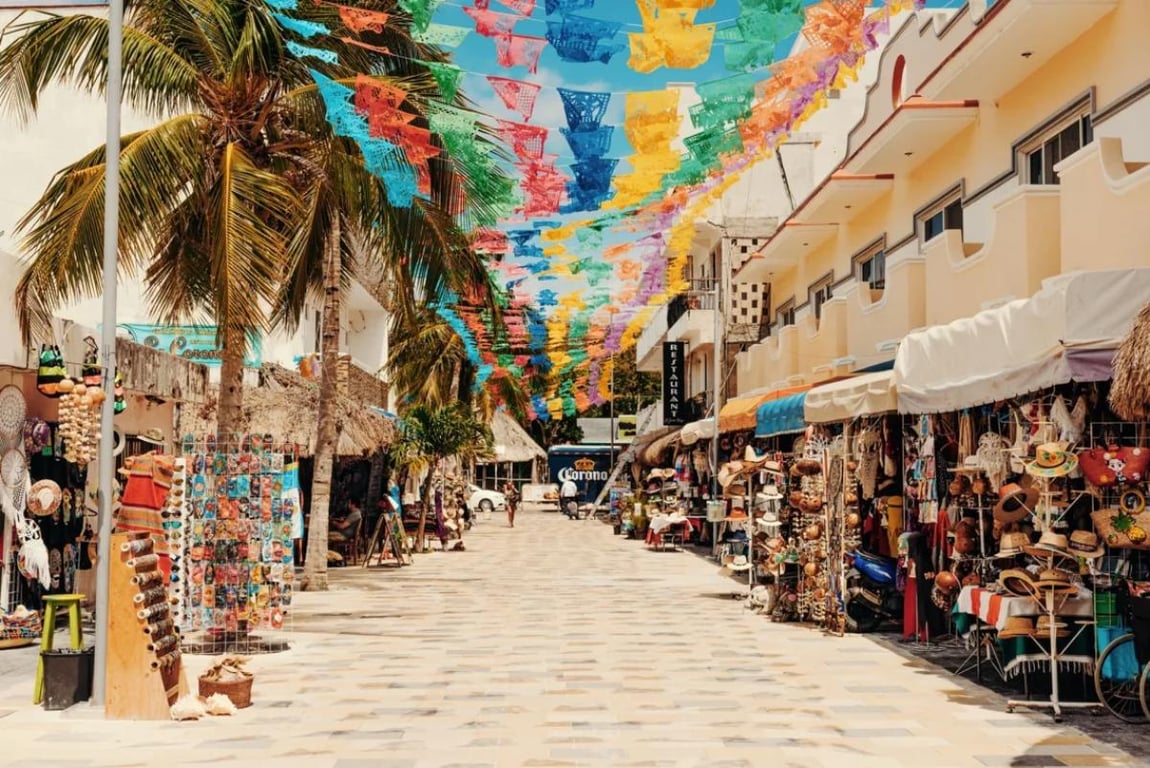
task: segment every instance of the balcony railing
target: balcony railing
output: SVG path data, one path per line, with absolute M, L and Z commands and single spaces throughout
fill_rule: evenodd
M 683 315 L 692 310 L 702 310 L 707 311 L 715 309 L 715 295 L 714 291 L 715 281 L 711 279 L 696 279 L 690 281 L 690 288 L 686 291 L 675 296 L 668 302 L 668 327 L 672 327 Z

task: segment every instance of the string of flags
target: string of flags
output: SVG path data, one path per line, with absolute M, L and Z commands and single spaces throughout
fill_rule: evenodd
M 390 204 L 401 208 L 430 193 L 429 159 L 444 153 L 492 215 L 474 217 L 471 246 L 486 255 L 500 292 L 500 317 L 457 296 L 440 296 L 434 310 L 461 338 L 480 385 L 498 377 L 545 378 L 550 388 L 533 396 L 529 414 L 542 419 L 573 414 L 610 396 L 605 386 L 615 355 L 633 346 L 655 309 L 685 288 L 684 274 L 695 222 L 751 165 L 769 154 L 827 101 L 828 92 L 854 83 L 865 56 L 889 30 L 892 16 L 922 6 L 920 0 L 740 0 L 738 17 L 720 22 L 699 19 L 716 0 L 635 0 L 641 28 L 624 32 L 621 22 L 595 17 L 595 0 L 544 0 L 541 19 L 535 0 L 463 0 L 471 28 L 435 21 L 444 0 L 397 0 L 397 14 L 317 0 L 263 0 L 284 33 L 287 50 L 310 66 L 334 133 L 358 142 L 368 168 L 384 182 Z M 532 80 L 548 47 L 564 62 L 608 65 L 621 60 L 635 73 L 698 68 L 718 52 L 729 75 L 697 84 L 689 95 L 678 87 L 617 93 L 556 87 L 566 124 L 558 130 L 570 153 L 564 166 L 549 148 L 551 129 L 533 122 L 543 84 Z M 415 42 L 441 51 L 420 60 L 439 87 L 439 97 L 414 110 L 404 89 L 365 71 L 349 83 L 324 74 L 324 66 L 340 63 L 332 40 L 388 57 L 382 34 L 400 23 Z M 446 56 L 472 33 L 492 41 L 499 72 L 480 73 L 492 94 L 515 118 L 484 115 L 456 103 L 465 70 Z M 507 149 L 506 161 L 487 150 L 480 137 L 494 134 Z M 621 126 L 604 123 L 610 104 L 621 97 L 624 117 Z M 527 34 L 525 20 L 546 27 L 543 35 Z M 621 137 L 631 151 L 623 157 L 611 152 Z M 776 55 L 796 38 L 803 40 L 782 57 Z

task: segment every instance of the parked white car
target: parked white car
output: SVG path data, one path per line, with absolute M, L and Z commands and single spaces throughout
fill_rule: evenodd
M 506 498 L 503 493 L 496 491 L 483 489 L 474 485 L 469 485 L 468 489 L 469 495 L 467 502 L 469 508 L 473 511 L 479 511 L 490 512 L 496 509 L 502 509 L 506 507 Z

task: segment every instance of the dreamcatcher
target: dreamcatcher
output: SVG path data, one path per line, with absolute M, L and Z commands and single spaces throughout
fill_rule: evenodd
M 861 489 L 863 498 L 871 499 L 875 497 L 883 442 L 881 434 L 873 428 L 867 428 L 860 433 L 855 442 L 855 453 L 858 465 L 857 476 Z
M 38 582 L 46 589 L 50 587 L 52 582 L 49 556 L 38 525 L 24 516 L 30 485 L 25 457 L 21 451 L 15 448 L 9 448 L 0 459 L 0 505 L 15 527 L 20 544 L 17 560 L 18 569 L 25 577 Z

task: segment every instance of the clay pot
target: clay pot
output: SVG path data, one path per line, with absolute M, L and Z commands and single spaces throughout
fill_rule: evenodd
M 788 500 L 791 506 L 800 507 L 802 504 L 804 497 L 801 491 L 791 491 L 788 496 Z
M 822 510 L 823 506 L 823 499 L 807 495 L 800 504 L 800 508 L 804 511 L 810 513 L 816 513 Z
M 938 573 L 935 579 L 935 586 L 945 592 L 952 592 L 960 587 L 960 582 L 957 576 L 952 571 L 943 571 Z
M 817 524 L 812 524 L 805 529 L 803 535 L 805 539 L 810 541 L 817 540 L 822 534 L 821 526 Z
M 857 528 L 861 521 L 860 515 L 856 512 L 850 512 L 845 517 L 845 523 L 848 528 Z
M 818 575 L 819 569 L 819 564 L 813 560 L 804 564 L 804 573 L 809 577 L 813 578 Z
M 851 460 L 846 463 L 846 467 L 848 471 L 853 472 L 857 471 L 858 466 L 857 462 Z

